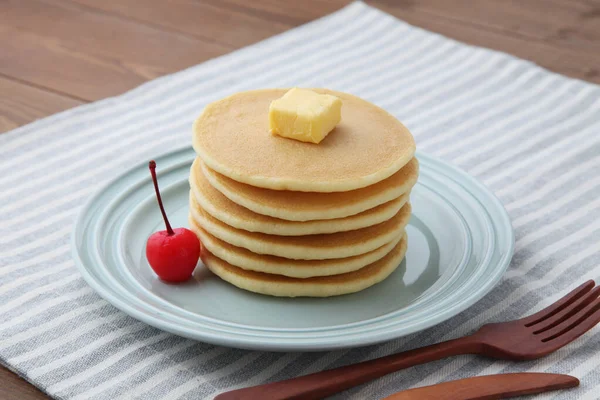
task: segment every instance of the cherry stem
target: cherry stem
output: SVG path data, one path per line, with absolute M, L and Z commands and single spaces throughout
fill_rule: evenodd
M 153 182 L 158 203 L 161 213 L 165 223 L 167 232 L 169 236 L 175 234 L 170 224 L 165 211 L 164 208 L 159 189 L 158 184 L 156 172 L 156 163 L 153 159 L 149 163 L 149 167 L 152 177 Z

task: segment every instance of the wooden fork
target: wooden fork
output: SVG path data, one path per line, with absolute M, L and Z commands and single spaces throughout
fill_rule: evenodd
M 421 348 L 351 365 L 323 371 L 283 381 L 230 391 L 216 396 L 214 400 L 227 400 L 242 399 L 247 400 L 320 399 L 402 369 L 456 355 L 475 354 L 498 359 L 517 360 L 531 360 L 545 356 L 570 343 L 600 322 L 600 287 L 595 287 L 595 282 L 590 280 L 546 308 L 528 317 L 508 322 L 487 324 L 471 335 Z

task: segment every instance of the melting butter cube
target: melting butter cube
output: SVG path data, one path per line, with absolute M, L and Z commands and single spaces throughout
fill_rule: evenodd
M 292 88 L 280 98 L 271 102 L 269 112 L 269 118 L 270 130 L 272 134 L 305 142 L 320 143 L 335 127 L 341 121 L 341 112 L 342 102 L 338 97 L 327 94 L 320 94 L 307 89 Z

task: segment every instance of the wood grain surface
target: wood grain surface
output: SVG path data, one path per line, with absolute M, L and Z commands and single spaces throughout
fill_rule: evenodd
M 0 133 L 74 106 L 121 93 L 153 78 L 185 68 L 261 40 L 337 10 L 351 1 L 347 0 L 306 0 L 302 2 L 274 0 L 0 0 Z M 534 62 L 555 72 L 600 84 L 600 0 L 373 0 L 367 2 L 412 24 L 472 44 L 500 50 Z M 33 400 L 47 397 L 11 372 L 0 367 L 0 398 L 5 399 Z

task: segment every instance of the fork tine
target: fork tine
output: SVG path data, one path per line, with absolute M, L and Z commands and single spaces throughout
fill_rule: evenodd
M 593 280 L 589 280 L 575 289 L 565 296 L 542 310 L 530 316 L 520 319 L 527 327 L 534 325 L 550 317 L 563 309 L 587 293 L 595 286 L 595 282 Z
M 547 348 L 545 352 L 548 354 L 572 342 L 576 339 L 581 336 L 588 331 L 596 326 L 600 321 L 600 309 L 598 309 L 591 314 L 580 323 L 575 326 L 574 328 L 555 338 L 546 342 Z
M 600 296 L 600 286 L 597 286 L 589 292 L 555 314 L 551 317 L 540 322 L 542 323 L 530 325 L 537 329 L 533 334 L 540 334 L 556 326 L 565 321 L 595 300 Z
M 570 331 L 577 327 L 593 315 L 600 310 L 600 299 L 596 299 L 578 312 L 567 319 L 558 325 L 540 335 L 543 342 L 547 342 L 566 334 Z

